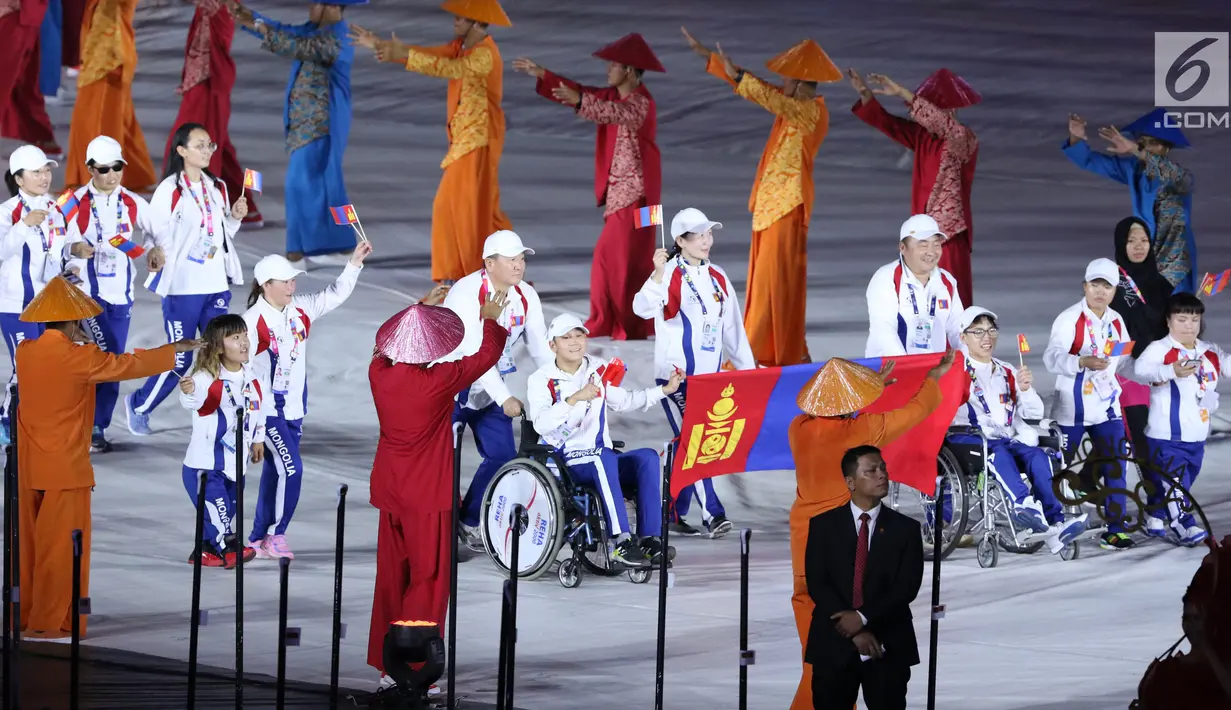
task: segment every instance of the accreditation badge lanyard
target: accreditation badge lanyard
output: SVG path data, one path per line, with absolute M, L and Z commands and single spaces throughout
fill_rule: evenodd
M 97 196 L 93 194 L 89 200 L 90 208 L 96 231 L 96 250 L 95 257 L 97 264 L 95 271 L 99 277 L 114 277 L 116 273 L 116 266 L 117 260 L 114 254 L 106 252 L 102 247 L 104 241 L 110 241 L 104 239 L 104 234 L 97 206 Z M 116 201 L 116 220 L 115 224 L 116 236 L 119 236 L 123 222 L 123 203 L 118 190 L 114 194 Z
M 37 228 L 39 233 L 42 249 L 45 255 L 50 251 L 54 235 L 52 231 L 45 229 L 42 223 Z M 34 209 L 25 201 L 23 196 L 19 193 L 18 198 L 19 202 L 24 210 L 24 214 L 28 214 Z M 49 209 L 47 220 L 51 220 L 51 214 Z
M 204 176 L 201 182 L 202 194 L 199 199 L 192 187 L 192 183 L 185 178 L 185 189 L 196 205 L 201 218 L 199 230 L 205 230 L 207 238 L 205 245 L 199 250 L 194 248 L 189 255 L 189 259 L 198 263 L 204 263 L 205 259 L 212 258 L 216 251 L 215 242 L 215 232 L 212 206 Z M 198 232 L 198 241 L 201 236 Z
M 1120 267 L 1120 272 L 1126 284 L 1133 292 L 1137 298 L 1142 304 L 1146 304 L 1146 300 L 1132 278 L 1123 267 Z
M 497 365 L 498 371 L 502 378 L 517 371 L 516 364 L 512 354 L 513 348 L 524 333 L 525 320 L 528 314 L 524 313 L 519 317 L 510 311 L 515 307 L 511 298 L 505 308 L 508 313 L 508 324 L 504 326 L 509 335 Z M 488 277 L 485 270 L 480 273 L 481 283 L 478 296 L 480 308 L 486 301 L 487 296 L 490 291 Z M 519 327 L 523 329 L 515 335 L 514 330 Z M 506 315 L 502 311 L 501 319 Z M 519 290 L 517 295 L 521 295 Z M 520 300 L 524 302 L 524 297 Z
M 683 280 L 688 286 L 698 301 L 702 311 L 703 317 L 708 317 L 708 313 L 705 302 L 686 268 L 682 257 L 677 256 L 677 267 L 681 274 Z M 725 299 L 721 288 L 712 270 L 706 266 L 708 272 L 714 289 L 713 299 L 719 304 L 719 315 L 718 319 L 720 322 L 725 311 Z M 705 266 L 704 261 L 701 265 Z
M 240 394 L 244 398 L 245 406 L 242 424 L 246 439 L 249 432 L 250 414 L 260 402 L 252 399 L 252 394 L 246 370 L 242 372 L 245 381 Z M 219 415 L 226 417 L 240 406 L 234 394 L 229 381 L 222 379 L 222 385 L 230 405 L 228 410 Z M 233 440 L 239 420 L 231 422 L 222 443 L 227 450 L 233 454 L 236 450 Z
M 990 407 L 985 397 L 984 389 L 978 380 L 976 371 L 968 361 L 966 365 L 967 373 L 971 381 L 973 392 L 986 415 L 990 418 L 992 414 Z M 1004 368 L 1003 373 L 1005 384 L 1005 393 L 1004 401 L 1006 412 L 1006 427 L 1012 428 L 1015 405 L 1009 393 L 1010 392 L 1008 370 Z M 991 366 L 994 374 L 999 367 L 994 361 Z
M 1205 367 L 1205 359 L 1203 354 L 1194 351 L 1193 355 L 1189 356 L 1187 352 L 1183 352 L 1185 359 L 1198 362 L 1198 369 L 1195 374 L 1197 379 L 1198 389 L 1196 395 L 1199 406 L 1205 397 L 1207 386 L 1206 384 L 1207 374 Z
M 290 335 L 290 348 L 285 359 L 281 356 L 281 344 L 276 333 L 271 333 L 270 344 L 270 350 L 279 357 L 278 365 L 275 369 L 274 380 L 272 387 L 274 394 L 288 395 L 292 370 L 299 355 L 299 347 L 301 342 L 306 339 L 306 331 L 301 328 L 296 317 L 292 316 L 287 319 Z M 293 307 L 288 305 L 288 309 Z
M 1115 392 L 1112 379 L 1106 370 L 1093 373 L 1090 378 L 1090 383 L 1085 390 L 1085 394 L 1090 394 L 1096 390 L 1102 400 L 1110 400 L 1114 398 Z M 1091 355 L 1095 357 L 1102 357 L 1102 349 L 1098 341 L 1092 318 L 1086 314 L 1085 321 L 1088 341 L 1091 348 Z M 1102 342 L 1106 342 L 1114 336 L 1113 324 L 1109 321 L 1106 325 L 1106 336 Z
M 907 284 L 914 316 L 918 319 L 920 312 L 917 302 L 914 285 L 912 284 Z M 932 295 L 930 302 L 928 313 L 929 319 L 934 319 L 937 305 L 937 298 Z

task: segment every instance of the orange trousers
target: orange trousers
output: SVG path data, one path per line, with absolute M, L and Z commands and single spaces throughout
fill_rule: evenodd
M 511 223 L 499 206 L 499 189 L 497 175 L 497 160 L 493 158 L 489 146 L 474 150 L 445 167 L 433 204 L 431 245 L 432 265 L 432 279 L 437 282 L 447 280 L 454 281 L 483 268 L 482 246 L 487 237 L 497 230 L 512 229 Z
M 805 336 L 805 321 L 807 286 L 807 239 L 808 225 L 801 205 L 765 229 L 752 233 L 744 323 L 751 349 L 758 364 L 769 367 L 795 365 L 809 360 Z
M 26 489 L 19 490 L 20 556 L 20 600 L 22 604 L 22 631 L 30 630 L 52 634 L 71 632 L 72 616 L 72 568 L 73 556 L 72 531 L 78 529 L 83 531 L 83 545 L 81 565 L 81 597 L 88 597 L 89 566 L 91 537 L 91 488 L 41 491 Z M 87 617 L 82 617 L 80 624 L 82 638 L 86 635 Z
M 66 171 L 66 186 L 75 188 L 85 184 L 91 179 L 85 163 L 86 150 L 90 141 L 101 135 L 112 137 L 121 144 L 126 165 L 122 180 L 123 187 L 140 193 L 151 188 L 158 182 L 142 130 L 136 118 L 132 103 L 131 86 L 122 81 L 122 66 L 103 79 L 81 87 L 77 96 L 71 122 Z

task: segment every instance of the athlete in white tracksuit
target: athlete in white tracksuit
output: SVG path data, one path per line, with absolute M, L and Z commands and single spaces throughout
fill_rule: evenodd
M 675 215 L 670 228 L 675 244 L 671 251 L 660 249 L 654 255 L 655 270 L 634 298 L 633 309 L 638 316 L 655 320 L 655 376 L 658 384 L 665 384 L 676 370 L 688 376 L 718 372 L 727 360 L 736 369 L 753 369 L 757 366 L 746 335 L 737 295 L 725 272 L 708 260 L 713 241 L 713 229 L 721 229 L 721 223 L 710 221 L 699 209 L 686 208 Z M 700 501 L 704 523 L 712 537 L 719 537 L 732 528 L 710 479 L 705 479 L 683 490 L 675 503 L 675 531 L 684 534 L 700 534 L 685 521 L 693 495 Z M 686 381 L 661 404 L 676 437 L 680 435 L 688 385 Z
M 632 566 L 646 566 L 661 554 L 661 480 L 659 455 L 653 449 L 643 448 L 617 454 L 613 449 L 608 422 L 609 411 L 647 410 L 675 391 L 682 380 L 682 374 L 674 373 L 667 384 L 642 390 L 627 390 L 603 381 L 608 362 L 586 354 L 587 330 L 579 317 L 567 313 L 556 317 L 549 326 L 547 336 L 556 355 L 553 362 L 532 374 L 527 382 L 529 416 L 542 440 L 562 453 L 575 480 L 598 490 L 615 545 L 611 558 Z M 634 489 L 639 544 L 631 537 L 624 488 Z
M 32 145 L 18 147 L 9 157 L 9 169 L 4 180 L 13 196 L 0 206 L 0 328 L 14 366 L 9 382 L 10 386 L 16 382 L 15 352 L 17 344 L 26 339 L 39 338 L 45 327 L 40 323 L 25 323 L 18 316 L 48 282 L 62 272 L 68 254 L 64 216 L 49 193 L 55 161 L 49 160 L 42 150 Z M 0 414 L 1 439 L 7 444 L 9 431 L 8 403 L 11 387 L 5 389 L 3 410 Z
M 125 163 L 118 141 L 106 136 L 98 136 L 87 146 L 86 161 L 93 179 L 74 192 L 75 206 L 67 215 L 67 241 L 73 257 L 69 264 L 80 276 L 79 288 L 93 298 L 103 309 L 99 315 L 86 320 L 96 345 L 105 352 L 122 353 L 126 351 L 134 299 L 133 292 L 137 271 L 137 260 L 154 247 L 150 205 L 142 197 L 119 185 Z M 119 382 L 105 382 L 97 385 L 91 451 L 108 452 L 112 448 L 104 436 L 119 397 Z M 144 235 L 144 244 L 138 238 L 138 230 Z
M 253 351 L 252 361 L 258 372 L 269 380 L 273 407 L 266 421 L 266 443 L 267 449 L 249 543 L 261 558 L 294 557 L 284 536 L 297 505 L 302 485 L 303 466 L 300 454 L 303 420 L 307 412 L 307 350 L 309 337 L 318 319 L 343 304 L 354 290 L 367 255 L 371 253 L 371 244 L 365 241 L 357 245 L 346 267 L 334 283 L 324 291 L 308 294 L 295 294 L 295 279 L 302 272 L 281 255 L 265 256 L 254 268 L 254 289 L 249 299 L 249 307 L 243 316 L 248 325 Z

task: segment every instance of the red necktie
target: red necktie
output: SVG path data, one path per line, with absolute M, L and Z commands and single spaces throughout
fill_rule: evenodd
M 855 609 L 859 609 L 863 603 L 863 584 L 869 546 L 869 526 L 870 516 L 865 512 L 859 516 L 860 524 L 855 554 L 852 604 Z

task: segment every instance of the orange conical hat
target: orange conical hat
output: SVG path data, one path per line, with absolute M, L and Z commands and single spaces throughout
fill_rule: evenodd
M 782 76 L 799 80 L 825 83 L 837 81 L 843 77 L 842 73 L 817 43 L 810 39 L 805 39 L 766 63 L 770 70 Z
M 72 321 L 81 320 L 99 315 L 103 310 L 99 304 L 70 283 L 62 276 L 58 276 L 47 284 L 41 292 L 36 295 L 19 317 L 20 321 L 41 323 Z
M 452 14 L 486 24 L 504 27 L 512 27 L 511 21 L 497 0 L 447 0 L 441 5 L 442 9 Z
M 840 358 L 833 358 L 826 363 L 808 382 L 801 390 L 796 403 L 805 414 L 817 417 L 834 417 L 854 413 L 866 407 L 878 399 L 884 389 L 884 384 L 880 376 L 871 369 Z

